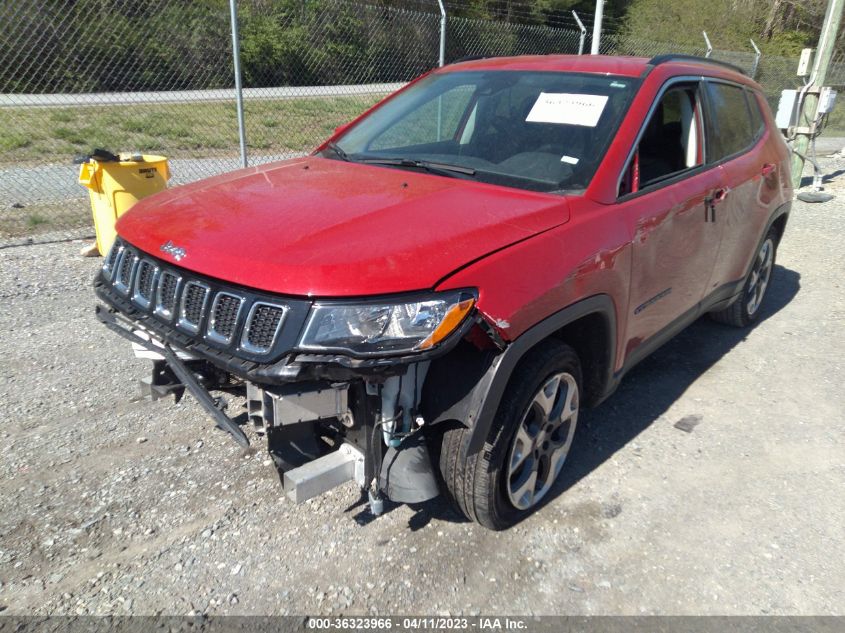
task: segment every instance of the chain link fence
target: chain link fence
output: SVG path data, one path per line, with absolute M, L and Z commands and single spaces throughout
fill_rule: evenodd
M 580 31 L 563 28 L 491 21 L 487 20 L 460 18 L 450 18 L 447 24 L 446 60 L 450 61 L 477 56 L 504 56 L 534 54 L 578 54 L 581 37 Z
M 331 0 L 293 11 L 281 2 L 242 3 L 239 17 L 242 45 L 241 60 L 243 66 L 245 131 L 250 165 L 297 156 L 309 151 L 341 125 L 408 81 L 438 64 L 439 16 L 424 12 Z
M 0 0 L 0 151 L 0 244 L 74 237 L 92 233 L 86 189 L 77 184 L 78 168 L 73 159 L 96 148 L 164 154 L 170 159 L 174 185 L 235 169 L 240 165 L 229 6 L 227 0 L 146 0 L 142 3 L 119 0 Z M 435 3 L 414 9 L 369 4 L 359 0 L 239 0 L 238 9 L 246 138 L 250 165 L 308 153 L 333 130 L 408 81 L 438 64 L 441 17 Z M 590 52 L 590 33 L 562 20 L 559 26 L 542 26 L 515 21 L 448 17 L 446 37 L 446 61 L 481 56 Z M 704 55 L 705 48 L 634 40 L 608 33 L 602 38 L 602 53 L 649 56 L 671 52 Z M 774 104 L 781 89 L 801 83 L 794 75 L 797 61 L 762 57 L 756 69 Z M 712 56 L 738 65 L 750 73 L 755 68 L 755 53 L 713 50 Z
M 147 0 L 142 3 L 113 3 L 113 10 L 105 11 L 106 3 L 86 0 L 71 3 L 47 0 L 0 0 L 0 163 L 0 240 L 40 234 L 45 239 L 92 232 L 86 190 L 77 184 L 78 168 L 73 158 L 96 149 L 157 151 L 172 157 L 175 182 L 187 182 L 237 165 L 230 157 L 238 142 L 233 84 L 229 14 L 224 5 L 163 0 Z
M 733 51 L 714 48 L 708 52 L 704 39 L 699 46 L 686 44 L 637 40 L 611 34 L 602 38 L 601 50 L 603 54 L 630 55 L 648 57 L 670 53 L 678 53 L 704 57 L 709 55 L 712 59 L 733 64 L 761 84 L 772 109 L 776 109 L 782 89 L 801 87 L 801 79 L 796 74 L 798 59 L 792 58 L 759 55 L 749 46 L 749 51 Z

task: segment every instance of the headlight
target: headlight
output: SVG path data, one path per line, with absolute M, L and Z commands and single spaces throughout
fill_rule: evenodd
M 461 325 L 475 304 L 475 297 L 468 293 L 460 292 L 441 293 L 404 302 L 317 303 L 312 308 L 298 348 L 323 352 L 334 351 L 361 356 L 407 353 L 429 350 L 445 339 Z

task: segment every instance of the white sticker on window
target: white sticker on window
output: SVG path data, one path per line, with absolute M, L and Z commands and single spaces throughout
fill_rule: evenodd
M 541 92 L 526 119 L 527 122 L 533 122 L 574 125 L 592 127 L 596 126 L 607 102 L 609 96 L 599 95 L 560 93 L 547 93 Z
M 580 160 L 576 157 L 569 156 L 567 155 L 563 155 L 560 160 L 565 163 L 573 165 L 577 165 L 579 161 Z

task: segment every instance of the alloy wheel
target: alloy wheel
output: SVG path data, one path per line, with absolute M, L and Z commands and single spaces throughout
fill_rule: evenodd
M 773 265 L 774 255 L 774 243 L 770 238 L 765 240 L 758 253 L 754 263 L 749 281 L 746 298 L 747 298 L 746 306 L 749 316 L 754 315 L 761 304 L 770 280 Z
M 525 510 L 539 503 L 548 492 L 559 474 L 570 450 L 577 422 L 579 407 L 578 386 L 574 376 L 565 371 L 549 377 L 537 392 L 528 407 L 516 431 L 507 460 L 508 468 L 506 486 L 509 500 L 516 509 Z

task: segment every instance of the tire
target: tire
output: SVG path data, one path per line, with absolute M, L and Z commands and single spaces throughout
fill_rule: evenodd
M 718 322 L 737 327 L 747 327 L 758 319 L 774 267 L 778 242 L 776 230 L 772 229 L 766 236 L 758 250 L 750 271 L 744 282 L 739 298 L 726 308 L 710 313 L 711 318 Z
M 448 429 L 443 435 L 440 450 L 440 470 L 447 494 L 454 507 L 468 518 L 494 530 L 506 529 L 529 515 L 541 505 L 558 476 L 569 452 L 577 423 L 582 379 L 579 359 L 572 348 L 559 341 L 549 340 L 528 353 L 517 366 L 505 392 L 483 448 L 465 459 L 465 448 L 472 431 L 462 426 Z M 531 478 L 532 468 L 535 475 L 533 484 Z

